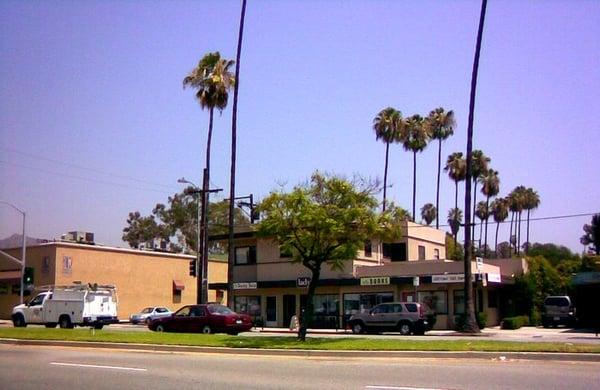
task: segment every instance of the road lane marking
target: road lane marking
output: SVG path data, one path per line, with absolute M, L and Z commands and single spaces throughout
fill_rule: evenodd
M 77 367 L 90 368 L 111 369 L 115 370 L 136 371 L 147 371 L 147 369 L 143 368 L 124 367 L 118 366 L 93 365 L 85 364 L 68 363 L 54 362 L 49 363 L 52 365 L 64 366 Z
M 366 387 L 365 385 L 365 390 L 418 390 L 445 390 L 443 389 L 437 388 L 433 388 L 411 387 L 407 387 L 385 386 L 371 385 L 367 385 Z

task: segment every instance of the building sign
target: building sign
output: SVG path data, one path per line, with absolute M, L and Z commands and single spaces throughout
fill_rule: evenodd
M 236 290 L 252 289 L 256 289 L 257 287 L 257 282 L 240 282 L 236 283 L 233 283 L 233 289 Z
M 446 274 L 442 275 L 432 275 L 432 283 L 464 283 L 465 278 L 463 274 Z M 475 275 L 472 275 L 472 280 L 475 281 Z
M 487 276 L 487 281 L 491 283 L 501 283 L 501 275 L 498 273 L 488 273 Z
M 360 278 L 360 285 L 363 286 L 372 286 L 385 285 L 389 285 L 390 283 L 390 278 L 388 277 L 362 277 L 364 278 Z
M 413 279 L 413 286 L 418 287 L 420 283 L 420 281 L 419 276 L 414 276 Z
M 298 279 L 297 277 L 296 283 L 297 287 L 308 287 L 311 281 L 311 278 L 309 277 L 299 277 Z

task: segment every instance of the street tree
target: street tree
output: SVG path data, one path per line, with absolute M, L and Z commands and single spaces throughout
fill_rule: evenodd
M 526 238 L 526 253 L 528 253 L 530 245 L 529 227 L 530 217 L 530 212 L 533 210 L 538 208 L 541 202 L 539 194 L 532 188 L 528 188 L 525 190 L 524 197 L 523 207 L 527 212 Z
M 461 209 L 457 208 L 454 208 L 449 210 L 447 221 L 451 229 L 452 234 L 454 238 L 455 244 L 457 244 L 457 235 L 459 231 L 460 227 L 462 223 L 463 214 Z
M 292 253 L 292 261 L 301 264 L 311 272 L 311 279 L 309 283 L 305 310 L 300 319 L 298 338 L 304 342 L 307 329 L 312 323 L 314 307 L 313 298 L 319 283 L 322 268 L 325 264 L 332 269 L 343 270 L 347 260 L 353 259 L 366 240 L 374 237 L 400 234 L 399 229 L 394 229 L 389 207 L 385 213 L 379 215 L 376 211 L 378 203 L 374 196 L 379 184 L 357 179 L 351 181 L 338 177 L 315 172 L 308 183 L 297 186 L 290 192 L 273 192 L 262 201 L 259 206 L 262 218 L 257 231 L 259 236 L 277 239 L 282 251 Z
M 435 206 L 436 214 L 435 218 L 436 222 L 436 229 L 439 228 L 439 216 L 437 213 L 439 210 L 440 176 L 441 166 L 441 158 L 442 142 L 453 135 L 456 124 L 453 111 L 451 110 L 446 112 L 442 106 L 431 111 L 425 121 L 425 125 L 432 139 L 438 140 L 438 156 L 437 175 L 436 198 L 436 202 Z
M 425 225 L 429 225 L 436 219 L 437 215 L 437 209 L 433 204 L 429 203 L 426 203 L 421 209 L 421 216 L 422 220 L 427 224 Z
M 504 198 L 496 198 L 492 203 L 490 207 L 494 220 L 497 223 L 495 237 L 495 241 L 494 252 L 498 258 L 498 238 L 499 226 L 501 222 L 505 221 L 508 216 L 508 201 Z
M 498 195 L 500 188 L 500 180 L 498 175 L 498 171 L 492 169 L 488 169 L 480 178 L 480 182 L 482 186 L 481 191 L 486 197 L 486 206 L 487 210 L 490 210 L 490 198 Z M 488 218 L 486 218 L 485 223 L 484 256 L 487 257 L 487 248 Z M 489 211 L 490 216 L 491 211 Z
M 477 202 L 477 186 L 480 181 L 482 176 L 489 170 L 488 166 L 491 160 L 491 159 L 484 154 L 481 150 L 474 150 L 472 154 L 472 178 L 474 187 L 473 190 L 473 216 L 476 212 Z M 473 224 L 472 233 L 473 240 L 475 235 L 475 224 Z
M 448 156 L 444 170 L 448 173 L 449 178 L 455 182 L 455 203 L 454 208 L 457 209 L 458 207 L 458 183 L 465 180 L 466 174 L 466 161 L 463 157 L 463 153 L 459 152 L 455 152 Z
M 591 250 L 595 252 L 596 255 L 600 255 L 600 214 L 595 214 L 592 218 L 591 224 L 584 224 L 583 229 L 585 234 L 581 237 L 580 242 L 584 245 L 589 245 Z
M 387 107 L 379 112 L 373 121 L 373 129 L 375 132 L 376 140 L 381 140 L 386 144 L 384 173 L 383 192 L 383 203 L 382 208 L 384 212 L 386 208 L 387 180 L 389 149 L 390 143 L 394 143 L 400 141 L 400 135 L 404 125 L 401 112 L 391 107 Z
M 415 114 L 405 120 L 404 125 L 405 127 L 401 141 L 405 150 L 413 153 L 413 192 L 412 213 L 413 219 L 416 215 L 416 182 L 417 178 L 416 173 L 417 171 L 416 162 L 417 164 L 416 155 L 424 150 L 427 146 L 430 136 L 428 130 L 424 125 L 424 120 L 420 115 Z
M 484 222 L 488 220 L 489 214 L 489 210 L 488 206 L 485 201 L 481 201 L 477 203 L 477 204 L 475 212 L 475 216 L 480 220 L 480 228 L 478 246 L 481 251 L 481 241 L 482 233 Z

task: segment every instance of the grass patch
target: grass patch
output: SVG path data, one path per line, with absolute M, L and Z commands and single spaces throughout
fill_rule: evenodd
M 320 350 L 391 351 L 475 351 L 498 352 L 558 352 L 581 353 L 600 353 L 600 345 L 540 342 L 514 342 L 487 340 L 417 340 L 405 339 L 400 336 L 396 339 L 373 339 L 357 337 L 343 337 L 335 338 L 309 337 L 306 342 L 300 342 L 294 337 L 263 337 L 168 333 L 120 331 L 107 329 L 103 330 L 96 330 L 94 334 L 88 329 L 5 328 L 0 330 L 0 338 L 39 340 L 75 341 L 151 344 L 241 348 Z

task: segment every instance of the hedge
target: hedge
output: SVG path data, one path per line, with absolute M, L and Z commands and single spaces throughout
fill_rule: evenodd
M 529 324 L 529 317 L 527 316 L 516 316 L 514 317 L 508 317 L 503 319 L 501 324 L 501 328 L 504 329 L 518 329 L 522 327 L 523 326 L 528 326 Z

